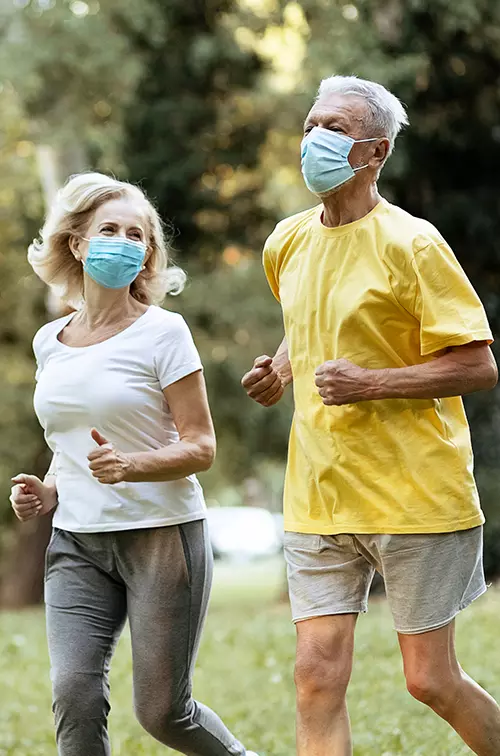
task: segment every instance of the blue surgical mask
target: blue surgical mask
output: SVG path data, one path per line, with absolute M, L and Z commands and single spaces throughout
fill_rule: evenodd
M 301 168 L 306 185 L 311 192 L 320 195 L 339 187 L 353 177 L 357 171 L 367 167 L 367 164 L 353 169 L 349 162 L 348 156 L 354 143 L 376 141 L 376 138 L 356 140 L 348 136 L 337 133 L 321 127 L 314 127 L 303 139 L 301 145 Z
M 106 237 L 99 236 L 90 238 L 88 255 L 84 264 L 84 271 L 97 283 L 106 288 L 117 289 L 129 286 L 139 274 L 143 266 L 146 252 L 146 245 L 141 242 L 133 241 L 123 237 Z

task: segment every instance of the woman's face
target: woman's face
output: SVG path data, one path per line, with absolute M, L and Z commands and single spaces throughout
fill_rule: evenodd
M 131 198 L 117 198 L 102 204 L 96 211 L 88 228 L 85 233 L 85 238 L 75 236 L 72 246 L 73 253 L 77 259 L 85 262 L 88 254 L 88 239 L 98 236 L 109 237 L 122 237 L 137 242 L 142 242 L 147 245 L 147 208 Z

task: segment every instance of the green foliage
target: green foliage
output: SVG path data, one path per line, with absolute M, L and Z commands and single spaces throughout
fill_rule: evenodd
M 30 340 L 44 318 L 43 286 L 30 274 L 31 270 L 26 259 L 26 234 L 31 230 L 34 234 L 41 209 L 35 171 L 33 145 L 26 139 L 27 125 L 14 92 L 6 86 L 0 93 L 0 155 L 2 178 L 0 193 L 0 455 L 0 521 L 4 521 L 8 511 L 8 497 L 10 490 L 10 477 L 26 468 L 38 467 L 38 458 L 45 450 L 42 435 L 33 412 L 32 400 L 34 380 L 34 366 Z
M 127 111 L 124 156 L 131 180 L 141 183 L 155 200 L 162 215 L 171 222 L 180 233 L 177 244 L 184 254 L 207 263 L 214 262 L 226 245 L 236 243 L 255 249 L 261 245 L 266 235 L 261 226 L 265 216 L 260 208 L 258 191 L 261 187 L 261 178 L 256 169 L 259 148 L 265 136 L 266 123 L 251 93 L 262 65 L 257 56 L 240 48 L 224 22 L 236 5 L 232 2 L 198 2 L 147 0 L 146 5 L 155 17 L 155 35 L 122 18 L 118 25 L 141 59 L 143 73 L 133 102 Z
M 185 294 L 167 305 L 186 314 L 202 353 L 219 441 L 218 463 L 203 481 L 210 497 L 235 503 L 242 499 L 241 481 L 257 476 L 276 499 L 285 456 L 292 401 L 291 392 L 277 407 L 266 411 L 245 398 L 239 380 L 259 353 L 272 353 L 282 338 L 281 312 L 269 293 L 260 266 L 260 249 L 275 220 L 314 203 L 301 181 L 298 156 L 302 123 L 320 79 L 333 73 L 356 73 L 386 84 L 407 104 L 411 122 L 382 176 L 381 188 L 386 197 L 413 213 L 430 219 L 448 239 L 481 295 L 495 330 L 500 325 L 499 286 L 500 269 L 498 196 L 500 99 L 498 94 L 500 4 L 484 0 L 357 0 L 346 2 L 268 0 L 144 1 L 25 0 L 0 7 L 0 247 L 0 518 L 8 516 L 7 492 L 10 475 L 22 469 L 35 470 L 45 463 L 41 434 L 31 409 L 32 375 L 31 337 L 45 318 L 42 288 L 29 271 L 24 252 L 41 221 L 42 211 L 35 158 L 35 143 L 58 147 L 61 177 L 88 165 L 140 181 L 160 207 L 163 217 L 181 231 L 174 241 L 193 278 Z M 500 569 L 498 507 L 499 400 L 497 392 L 467 398 L 483 505 L 488 515 L 486 564 L 491 575 Z
M 236 265 L 231 266 L 222 262 L 213 272 L 205 273 L 198 266 L 192 267 L 189 285 L 178 301 L 171 300 L 168 306 L 182 312 L 191 326 L 204 363 L 210 401 L 218 438 L 219 448 L 217 467 L 204 479 L 210 495 L 217 479 L 238 483 L 248 476 L 260 474 L 261 469 L 271 462 L 282 465 L 286 452 L 291 409 L 291 395 L 273 408 L 264 409 L 248 398 L 240 385 L 241 377 L 251 368 L 254 358 L 261 354 L 273 354 L 283 337 L 283 327 L 280 308 L 267 287 L 260 260 L 250 257 L 241 257 Z
M 449 242 L 483 300 L 494 332 L 500 327 L 500 249 L 497 242 L 500 232 L 500 207 L 497 188 L 497 177 L 500 170 L 500 98 L 498 92 L 498 72 L 500 65 L 500 4 L 484 0 L 455 3 L 431 0 L 361 0 L 353 5 L 343 7 L 314 1 L 307 5 L 311 34 L 309 65 L 305 75 L 309 90 L 321 76 L 333 73 L 356 74 L 379 81 L 389 87 L 407 106 L 411 126 L 398 138 L 395 153 L 382 174 L 381 191 L 389 199 L 415 215 L 431 220 Z M 466 406 L 471 427 L 481 496 L 488 521 L 486 529 L 486 564 L 489 574 L 499 574 L 500 564 L 497 542 L 498 528 L 498 449 L 500 445 L 499 392 L 466 397 Z M 320 31 L 328 29 L 340 43 L 332 47 L 331 37 Z
M 294 750 L 294 707 L 293 670 L 295 635 L 287 607 L 268 603 L 276 589 L 276 568 L 266 563 L 266 572 L 254 567 L 241 569 L 232 565 L 216 573 L 215 599 L 210 611 L 195 675 L 195 696 L 214 708 L 247 747 L 256 749 L 261 756 L 290 756 Z M 382 599 L 371 602 L 369 614 L 360 618 L 357 629 L 355 666 L 348 696 L 354 734 L 354 756 L 430 756 L 465 756 L 470 752 L 448 725 L 406 693 L 399 650 L 387 605 Z M 45 756 L 54 751 L 48 662 L 42 612 L 0 615 L 0 668 L 4 697 L 0 711 L 0 756 Z M 500 656 L 484 652 L 497 644 L 500 595 L 496 589 L 477 602 L 458 619 L 458 655 L 464 669 L 495 697 L 500 698 Z M 131 663 L 128 632 L 124 632 L 112 666 L 111 719 L 111 740 L 115 756 L 143 755 L 154 756 L 171 752 L 145 734 L 135 720 L 132 708 Z M 233 587 L 240 580 L 240 591 L 226 594 L 227 579 Z M 252 584 L 253 592 L 248 595 L 245 586 Z
M 69 173 L 96 165 L 110 171 L 122 169 L 119 160 L 121 142 L 121 122 L 123 110 L 133 94 L 140 67 L 125 38 L 115 31 L 112 12 L 137 15 L 145 22 L 144 14 L 137 11 L 137 3 L 108 0 L 105 4 L 92 0 L 87 3 L 64 0 L 44 3 L 29 0 L 23 3 L 14 4 L 0 16 L 0 64 L 1 78 L 12 85 L 22 100 L 32 138 L 39 142 L 58 146 L 63 156 L 60 180 L 64 180 Z

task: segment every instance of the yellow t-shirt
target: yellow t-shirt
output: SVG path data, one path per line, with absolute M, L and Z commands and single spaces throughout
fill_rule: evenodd
M 364 368 L 396 368 L 427 362 L 448 347 L 493 339 L 482 304 L 448 245 L 433 226 L 382 200 L 370 213 L 358 221 L 331 229 L 321 223 L 322 205 L 279 222 L 264 249 L 264 268 L 272 291 L 281 303 L 293 376 L 295 410 L 291 433 L 285 488 L 285 530 L 321 534 L 354 533 L 420 533 L 447 532 L 474 527 L 484 522 L 473 474 L 473 459 L 468 425 L 461 398 L 368 401 L 337 407 L 325 407 L 315 385 L 315 369 L 326 361 L 345 358 Z

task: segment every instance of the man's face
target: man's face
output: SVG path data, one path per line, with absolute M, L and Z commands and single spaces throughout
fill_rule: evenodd
M 323 97 L 311 108 L 304 125 L 304 136 L 307 136 L 314 127 L 320 127 L 356 140 L 383 137 L 383 135 L 370 133 L 367 106 L 366 102 L 361 97 L 354 95 L 330 94 Z M 353 169 L 364 167 L 368 165 L 367 171 L 361 171 L 344 183 L 327 192 L 318 195 L 323 199 L 342 190 L 347 183 L 370 184 L 376 176 L 386 154 L 389 144 L 387 139 L 354 144 L 349 152 L 348 161 Z
M 308 134 L 313 127 L 317 126 L 357 139 L 362 139 L 368 136 L 382 136 L 380 135 L 367 135 L 366 124 L 366 105 L 360 97 L 353 95 L 330 94 L 324 97 L 314 104 L 307 117 L 304 126 L 304 137 Z

